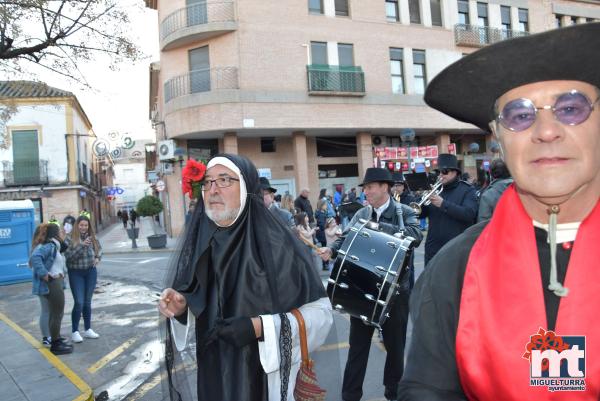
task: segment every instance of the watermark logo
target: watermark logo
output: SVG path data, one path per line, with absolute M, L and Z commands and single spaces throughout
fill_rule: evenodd
M 545 387 L 550 391 L 585 391 L 585 336 L 558 336 L 552 331 L 547 331 L 540 327 L 537 334 L 532 335 L 529 342 L 526 346 L 526 351 L 522 357 L 530 362 L 530 386 Z

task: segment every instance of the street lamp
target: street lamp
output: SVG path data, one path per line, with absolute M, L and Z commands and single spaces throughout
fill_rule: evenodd
M 413 142 L 415 138 L 416 134 L 414 129 L 406 128 L 400 130 L 400 138 L 403 145 L 404 146 L 406 146 L 407 152 L 408 166 L 409 164 L 409 171 L 411 168 L 411 161 L 410 146 Z

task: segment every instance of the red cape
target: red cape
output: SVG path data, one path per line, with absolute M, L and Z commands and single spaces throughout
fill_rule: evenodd
M 515 189 L 513 185 L 502 195 L 492 218 L 475 243 L 469 256 L 463 284 L 456 341 L 456 359 L 462 386 L 467 397 L 472 400 L 598 400 L 600 396 L 600 323 L 594 320 L 600 311 L 600 210 L 599 203 L 580 226 L 572 250 L 564 284 L 569 290 L 569 295 L 561 300 L 555 330 L 556 336 L 586 336 L 585 363 L 585 391 L 568 391 L 552 392 L 546 387 L 530 386 L 530 362 L 522 357 L 531 336 L 538 333 L 539 328 L 547 329 L 547 323 L 543 289 L 549 283 L 542 283 L 537 248 L 532 220 L 525 211 Z

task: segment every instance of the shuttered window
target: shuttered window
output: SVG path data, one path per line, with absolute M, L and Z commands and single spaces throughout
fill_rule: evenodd
M 25 184 L 29 182 L 35 182 L 39 181 L 40 172 L 39 171 L 39 155 L 38 134 L 37 130 L 12 130 L 13 152 L 13 171 L 15 183 L 21 182 Z

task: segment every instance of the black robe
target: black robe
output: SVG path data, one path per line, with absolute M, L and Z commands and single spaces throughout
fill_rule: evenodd
M 260 190 L 257 171 L 253 164 L 245 157 L 230 155 L 219 155 L 230 159 L 240 169 L 248 192 L 246 204 L 242 213 L 231 227 L 218 227 L 205 215 L 202 198 L 198 203 L 178 261 L 175 267 L 172 287 L 181 292 L 186 298 L 188 306 L 196 318 L 197 370 L 197 386 L 198 400 L 215 401 L 259 401 L 268 399 L 267 377 L 261 366 L 257 342 L 238 348 L 218 339 L 206 347 L 202 347 L 203 340 L 214 326 L 217 319 L 243 316 L 249 318 L 264 314 L 284 313 L 326 296 L 322 283 L 315 270 L 308 249 L 297 241 L 290 230 L 265 207 Z M 169 391 L 173 400 L 186 399 L 177 388 L 178 380 L 171 380 Z M 171 367 L 176 367 L 177 361 L 171 342 L 167 341 L 167 357 L 172 350 Z
M 425 400 L 430 401 L 462 401 L 466 399 L 462 389 L 455 357 L 456 332 L 458 325 L 463 280 L 471 249 L 488 222 L 484 221 L 470 228 L 442 248 L 431 261 L 427 268 L 415 285 L 410 301 L 410 310 L 414 323 L 411 344 L 400 388 L 400 400 L 409 401 Z M 535 233 L 542 283 L 548 283 L 550 274 L 550 251 L 547 242 L 547 231 L 535 227 Z M 549 330 L 554 330 L 560 298 L 544 286 L 544 300 Z M 564 282 L 571 250 L 557 245 L 557 277 L 559 282 Z

